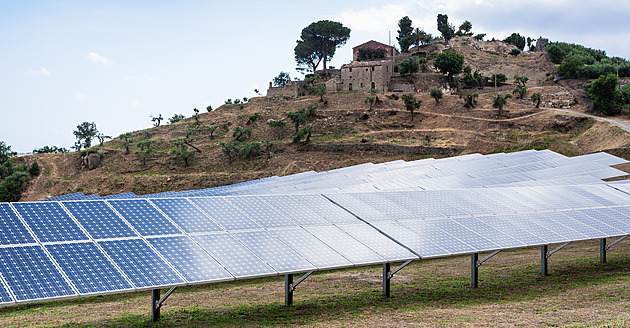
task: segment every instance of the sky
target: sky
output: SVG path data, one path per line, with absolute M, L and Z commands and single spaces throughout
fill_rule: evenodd
M 289 72 L 292 78 L 304 76 L 296 71 L 293 49 L 302 29 L 319 20 L 335 20 L 352 30 L 346 45 L 338 49 L 330 65 L 338 67 L 352 60 L 351 48 L 369 40 L 389 43 L 389 33 L 394 44 L 400 17 L 409 16 L 414 26 L 438 36 L 436 18 L 438 14 L 447 14 L 450 23 L 457 27 L 466 19 L 472 23 L 474 33 L 487 33 L 486 39 L 503 39 L 514 32 L 534 38 L 545 37 L 553 41 L 576 43 L 605 51 L 610 56 L 630 57 L 630 1 L 537 0 L 522 1 L 504 0 L 476 0 L 464 1 L 424 0 L 380 1 L 366 0 L 334 1 L 322 0 L 313 2 L 276 0 L 260 1 L 221 1 L 59 0 L 0 0 L 0 138 L 18 152 L 25 153 L 47 145 L 70 148 L 76 141 L 72 132 L 82 122 L 94 122 L 101 133 L 115 137 L 123 133 L 151 127 L 150 115 L 168 118 L 176 114 L 193 115 L 193 107 L 204 111 L 209 104 L 216 109 L 227 99 L 255 97 L 254 88 L 264 94 L 270 81 L 282 71 Z

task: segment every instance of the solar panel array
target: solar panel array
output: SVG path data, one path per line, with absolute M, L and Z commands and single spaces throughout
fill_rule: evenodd
M 129 193 L 92 199 L 0 204 L 0 305 L 233 280 L 448 256 L 582 240 L 630 235 L 630 183 L 603 183 L 601 178 L 626 174 L 609 166 L 626 161 L 604 153 L 569 158 L 550 151 L 526 151 L 511 154 L 471 155 L 442 159 L 366 164 L 319 173 L 307 172 L 285 177 L 273 177 L 240 184 L 198 191 L 172 192 L 141 196 Z

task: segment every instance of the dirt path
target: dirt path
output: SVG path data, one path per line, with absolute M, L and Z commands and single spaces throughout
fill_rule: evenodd
M 581 116 L 597 119 L 611 123 L 628 132 L 630 132 L 630 122 L 628 121 L 617 119 L 598 116 L 584 113 L 576 111 L 566 109 L 550 108 L 542 108 L 545 109 L 563 112 Z

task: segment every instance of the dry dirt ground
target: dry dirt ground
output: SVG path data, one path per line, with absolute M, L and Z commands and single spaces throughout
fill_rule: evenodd
M 392 298 L 386 299 L 381 296 L 381 267 L 368 267 L 317 273 L 306 280 L 296 289 L 294 306 L 286 309 L 283 304 L 284 283 L 282 277 L 270 278 L 179 288 L 167 301 L 162 310 L 163 317 L 157 327 L 256 326 L 386 327 L 490 327 L 630 327 L 630 243 L 621 241 L 608 252 L 608 263 L 599 264 L 599 244 L 596 240 L 572 244 L 556 253 L 549 259 L 550 275 L 544 278 L 539 275 L 540 249 L 534 248 L 501 252 L 480 266 L 479 289 L 469 288 L 470 258 L 466 256 L 414 262 L 400 271 L 392 281 Z M 132 293 L 0 308 L 0 327 L 46 327 L 55 326 L 78 327 L 120 327 L 151 326 L 149 312 L 150 293 L 146 292 Z

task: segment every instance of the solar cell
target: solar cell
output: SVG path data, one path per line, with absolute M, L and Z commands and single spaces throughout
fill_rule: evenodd
M 76 295 L 76 293 L 68 283 L 45 253 L 41 246 L 24 246 L 16 247 L 0 248 L 0 273 L 11 290 L 17 301 L 26 301 L 65 297 Z
M 257 231 L 248 231 L 234 232 L 233 236 L 238 239 L 279 273 L 302 272 L 316 270 L 315 266 L 307 261 L 268 231 L 263 230 Z
M 41 242 L 51 242 L 81 240 L 89 240 L 87 236 L 57 202 L 35 202 L 33 203 L 13 203 L 13 206 L 22 217 L 33 232 Z
M 0 283 L 0 305 L 7 305 L 11 304 L 15 302 L 10 294 L 4 285 Z
M 194 203 L 224 228 L 224 229 L 229 230 L 259 229 L 260 225 L 255 222 L 241 211 L 221 197 L 206 197 L 202 198 L 191 198 L 190 200 Z
M 462 254 L 473 253 L 478 251 L 475 247 L 466 244 L 445 231 L 432 222 L 435 220 L 411 220 L 400 222 L 405 226 L 417 233 L 422 238 L 428 239 L 442 249 L 448 251 L 450 255 L 457 254 Z M 438 220 L 445 220 L 443 219 L 435 219 Z
M 11 208 L 8 203 L 0 203 L 0 245 L 22 244 L 35 243 L 35 239 L 31 235 Z
M 218 231 L 223 231 L 223 229 L 221 228 L 206 215 L 186 199 L 180 198 L 156 199 L 153 198 L 149 200 L 187 233 L 213 232 Z
M 502 216 L 505 220 L 544 240 L 549 244 L 554 243 L 562 243 L 571 241 L 571 238 L 564 236 L 564 233 L 573 234 L 576 232 L 560 225 L 551 223 L 540 217 L 535 213 L 529 213 L 527 214 L 521 214 L 513 216 Z M 582 240 L 583 235 L 581 235 Z
M 253 277 L 275 275 L 277 272 L 273 270 L 270 266 L 230 235 L 226 233 L 216 233 L 218 234 L 198 235 L 192 236 L 207 252 L 227 269 L 235 278 Z
M 417 204 L 425 204 L 429 207 L 436 209 L 440 213 L 448 217 L 469 216 L 468 213 L 448 203 L 444 202 L 445 201 L 436 195 L 435 191 L 417 191 L 413 192 L 409 192 L 407 197 L 411 197 L 413 201 Z
M 138 231 L 141 235 L 146 236 L 164 235 L 181 234 L 182 232 L 146 200 L 144 199 L 128 199 L 126 200 L 109 200 L 108 203 Z
M 464 217 L 455 219 L 456 222 L 467 228 L 471 230 L 477 234 L 497 244 L 502 248 L 507 249 L 512 248 L 523 247 L 527 246 L 527 243 L 520 241 L 516 239 L 510 235 L 502 232 L 494 228 L 488 224 L 476 218 L 470 217 Z
M 71 201 L 61 203 L 77 220 L 91 236 L 95 239 L 120 238 L 137 236 L 135 232 L 103 201 Z
M 512 216 L 500 216 L 478 217 L 476 219 L 490 226 L 505 235 L 508 235 L 529 246 L 542 245 L 549 243 L 546 240 L 539 237 L 535 234 L 524 229 L 511 222 L 513 220 L 518 220 L 518 215 Z
M 423 258 L 429 258 L 433 257 L 446 256 L 450 255 L 450 252 L 438 246 L 423 236 L 397 222 L 387 221 L 382 221 L 371 224 L 391 238 L 403 244 L 411 249 L 416 254 Z
M 184 277 L 189 283 L 213 282 L 231 280 L 235 278 L 200 247 L 187 236 L 175 236 L 173 237 L 149 238 L 148 242 L 156 248 Z
M 275 195 L 271 196 L 260 196 L 260 198 L 301 226 L 316 225 L 326 225 L 330 224 L 325 218 L 301 204 L 288 195 Z
M 307 231 L 301 228 L 272 229 L 270 232 L 279 238 L 297 252 L 304 258 L 314 265 L 319 269 L 329 269 L 334 268 L 349 267 L 354 266 L 352 262 L 345 258 L 333 249 Z
M 354 224 L 350 225 L 338 225 L 339 228 L 377 253 L 390 262 L 404 261 L 409 260 L 416 260 L 420 258 L 408 250 L 408 249 L 393 241 L 370 226 L 363 224 Z
M 327 199 L 320 195 L 314 195 L 305 194 L 301 195 L 294 195 L 291 197 L 318 214 L 323 216 L 328 222 L 335 224 L 358 223 L 358 219 L 351 214 L 331 202 Z
M 375 252 L 343 231 L 336 227 L 332 226 L 313 226 L 304 228 L 308 231 L 345 257 L 356 265 L 361 265 L 374 264 L 386 262 L 386 260 Z
M 297 225 L 288 218 L 267 204 L 256 196 L 237 196 L 226 198 L 226 199 L 254 219 L 257 223 L 266 228 L 291 227 L 296 227 Z
M 393 201 L 390 200 L 380 193 L 363 193 L 353 194 L 353 196 L 359 199 L 364 202 L 369 204 L 381 212 L 386 213 L 388 217 L 399 220 L 410 219 L 417 219 L 421 217 Z
M 80 294 L 89 294 L 129 290 L 134 289 L 125 278 L 96 246 L 93 242 L 85 242 L 81 243 L 51 244 L 45 246 L 60 267 L 77 289 Z
M 388 220 L 392 220 L 392 218 L 363 201 L 359 199 L 354 197 L 350 194 L 326 194 L 325 196 L 345 209 L 357 216 L 363 220 L 370 222 L 375 221 Z
M 595 215 L 596 216 L 590 215 L 588 211 L 580 210 L 570 210 L 561 212 L 561 213 L 582 223 L 602 233 L 603 237 L 610 236 L 618 236 L 625 235 L 625 232 L 617 228 L 613 227 L 613 225 L 619 226 L 623 224 L 618 222 L 616 223 L 611 223 L 611 219 L 607 219 L 608 223 L 602 222 L 603 217 Z
M 389 199 L 413 213 L 417 219 L 426 219 L 431 218 L 446 217 L 446 215 L 439 211 L 430 204 L 419 201 L 410 197 L 408 192 L 388 192 L 383 194 L 383 196 Z
M 105 251 L 115 263 L 132 282 L 138 288 L 143 288 L 184 284 L 185 282 L 170 266 L 141 239 L 127 239 L 125 240 L 119 240 L 99 241 L 98 243 Z

